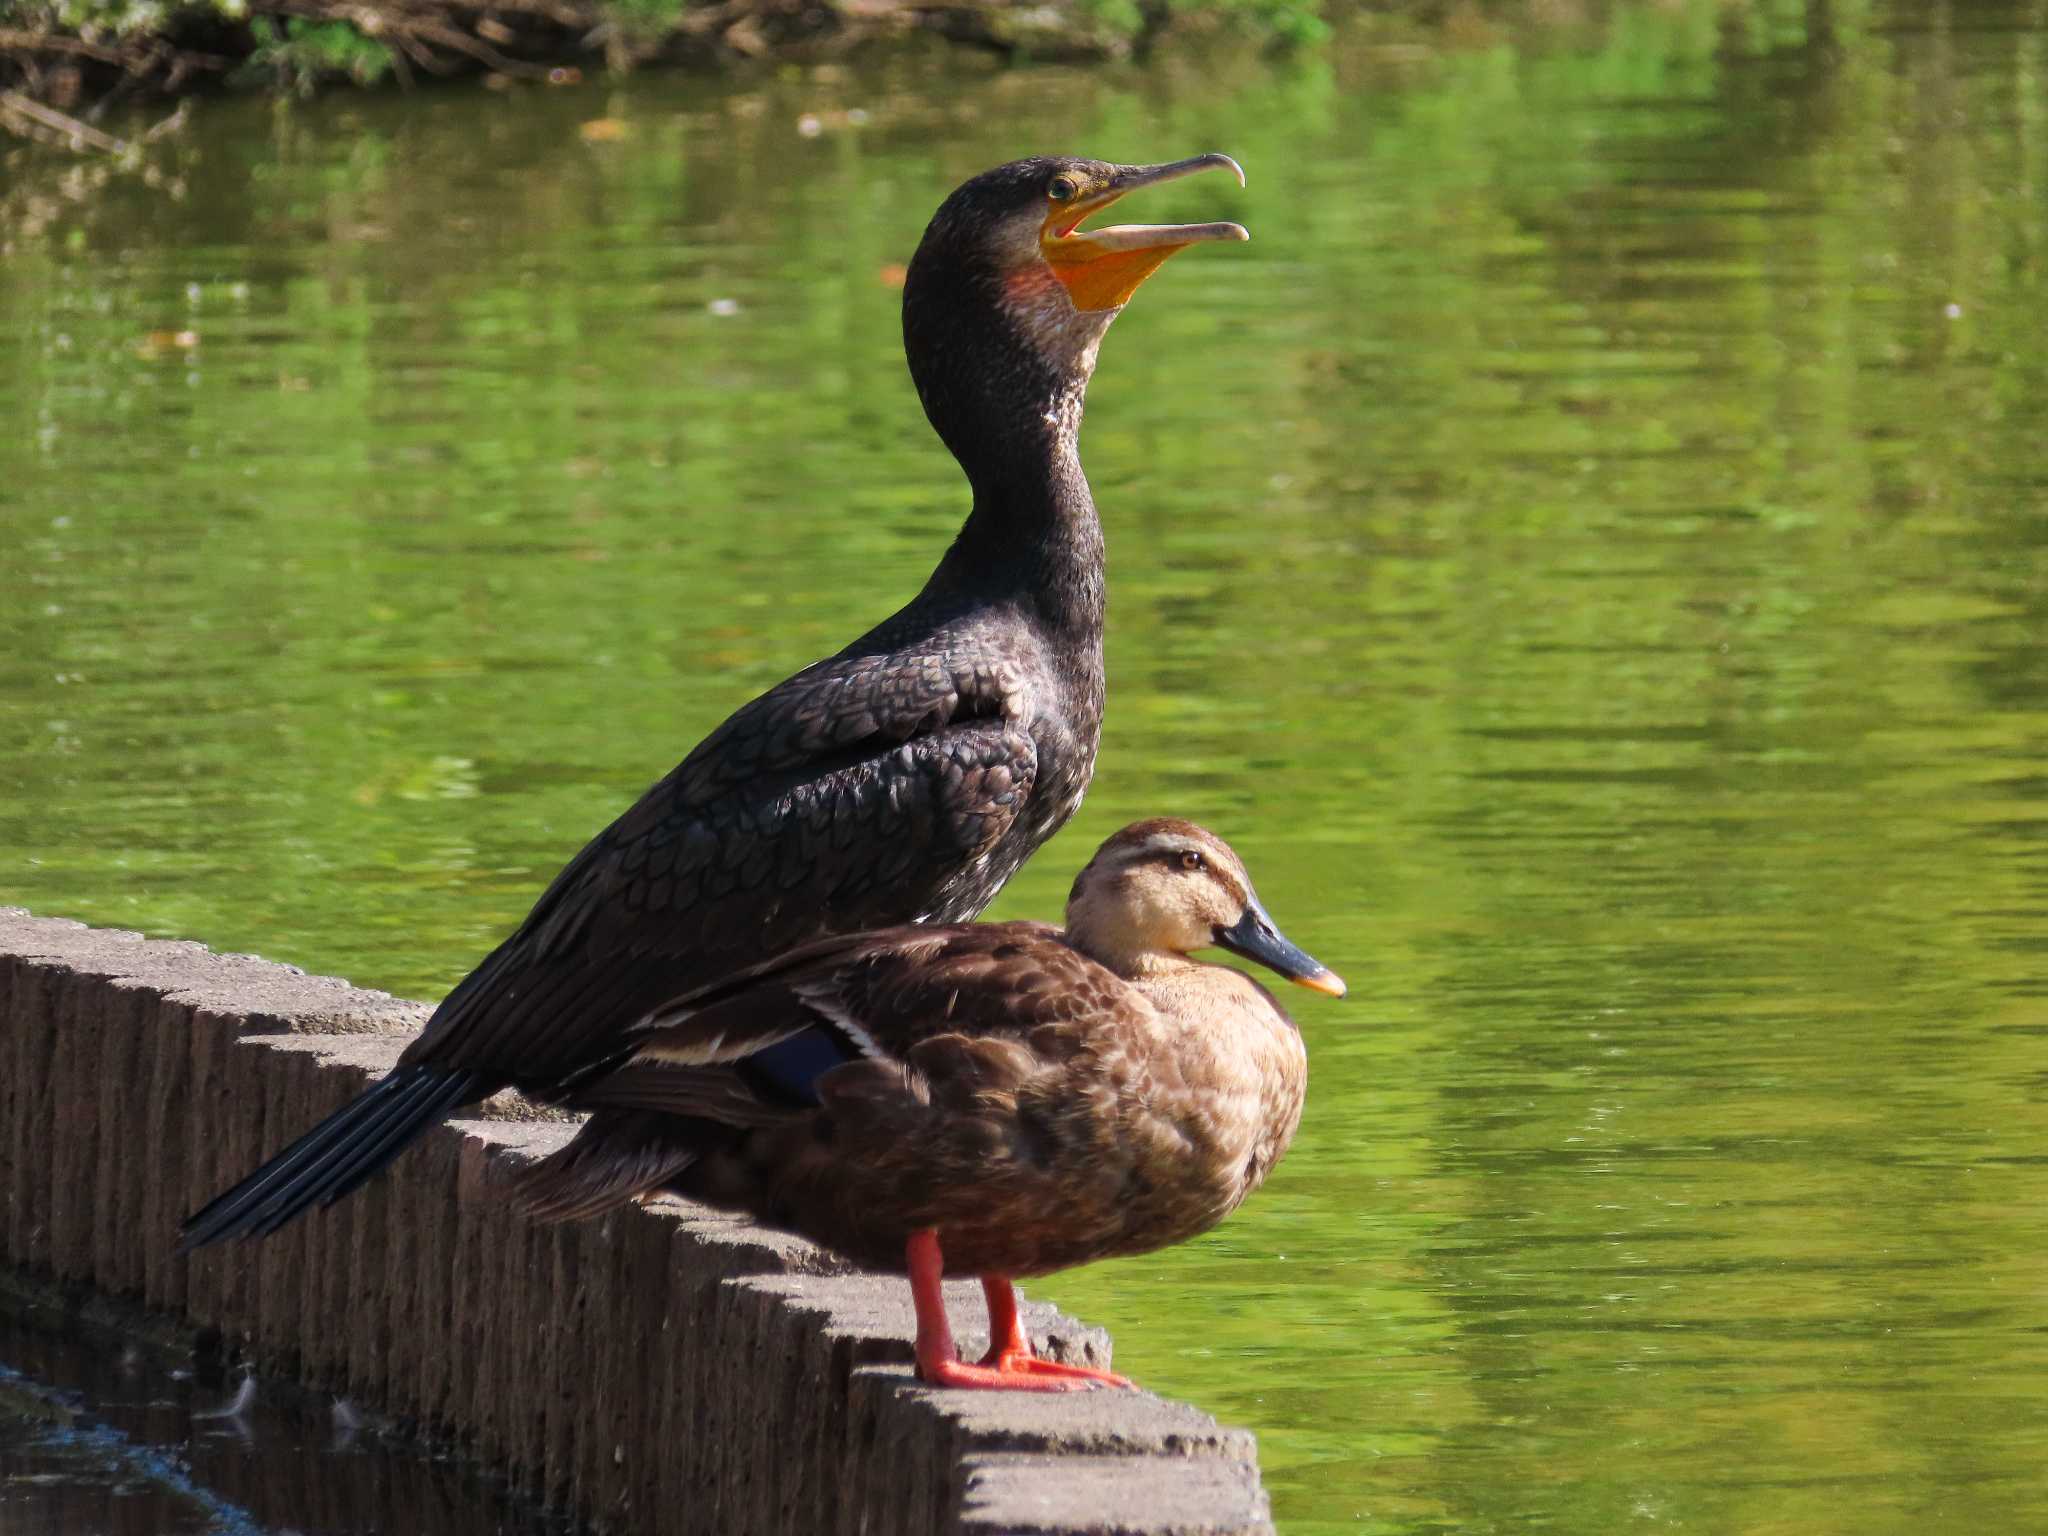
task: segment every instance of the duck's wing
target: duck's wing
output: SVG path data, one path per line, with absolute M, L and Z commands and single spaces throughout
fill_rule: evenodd
M 577 1108 L 643 1108 L 740 1124 L 761 1123 L 820 1103 L 819 1083 L 832 1069 L 861 1060 L 900 1064 L 930 1040 L 1022 1040 L 1047 1025 L 1081 1024 L 1111 1004 L 1123 983 L 1067 944 L 1049 924 L 1016 922 L 942 927 L 909 926 L 818 941 L 658 1007 L 630 1034 L 631 1058 L 586 1075 L 564 1097 Z
M 568 1104 L 594 1112 L 572 1143 L 520 1177 L 513 1193 L 524 1210 L 549 1220 L 585 1215 L 673 1184 L 706 1155 L 716 1159 L 733 1135 L 795 1121 L 820 1109 L 863 1122 L 896 1117 L 920 1104 L 987 1117 L 994 1100 L 1033 1076 L 1119 1006 L 1130 1006 L 1129 988 L 1042 923 L 894 928 L 822 940 L 670 1001 L 634 1030 L 631 1059 L 588 1075 L 563 1096 Z
M 1024 1035 L 1044 1024 L 1075 1021 L 1099 1005 L 1099 995 L 1124 985 L 1097 963 L 1068 945 L 1057 928 L 1033 921 L 898 928 L 821 940 L 655 1009 L 632 1035 L 636 1059 L 693 1065 L 737 1061 L 805 1030 L 823 1030 L 846 1042 L 848 1058 L 900 1059 L 920 1042 L 939 1034 L 1010 1037 Z
M 866 658 L 821 662 L 739 711 L 569 863 L 516 932 L 450 994 L 404 1059 L 407 1065 L 470 1069 L 539 1090 L 614 1057 L 628 1032 L 663 1002 L 746 959 L 776 953 L 825 932 L 911 918 L 1004 836 L 1030 799 L 1038 765 L 1029 731 L 1007 716 L 1001 668 L 956 667 L 944 658 Z

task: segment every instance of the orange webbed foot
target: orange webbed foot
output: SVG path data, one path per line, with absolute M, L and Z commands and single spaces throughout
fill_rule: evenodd
M 1062 1375 L 1044 1374 L 1028 1369 L 971 1364 L 957 1360 L 919 1361 L 918 1377 L 928 1385 L 950 1388 L 1042 1392 L 1086 1391 L 1101 1386 L 1100 1382 Z M 1035 1359 L 1018 1363 L 1029 1367 L 1049 1364 Z
M 943 1261 L 936 1230 L 923 1228 L 908 1239 L 906 1261 L 918 1323 L 916 1346 L 917 1376 L 928 1385 L 955 1388 L 1047 1392 L 1086 1391 L 1105 1387 L 1131 1389 L 1133 1382 L 1109 1371 L 1043 1360 L 1032 1354 L 1009 1279 L 987 1274 L 982 1281 L 989 1305 L 991 1348 L 977 1364 L 959 1361 L 946 1316 L 942 1291 Z
M 979 1363 L 981 1367 L 1000 1373 L 1022 1373 L 1037 1377 L 1068 1380 L 1083 1388 L 1096 1387 L 1137 1390 L 1135 1383 L 1122 1375 L 1102 1369 L 1047 1360 L 1025 1352 L 992 1349 Z

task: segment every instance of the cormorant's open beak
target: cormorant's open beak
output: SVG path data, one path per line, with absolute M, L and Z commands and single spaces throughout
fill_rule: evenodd
M 1041 237 L 1041 252 L 1079 311 L 1100 311 L 1122 307 L 1145 279 L 1177 251 L 1195 243 L 1249 240 L 1249 233 L 1240 225 L 1228 222 L 1188 225 L 1127 225 L 1080 231 L 1082 221 L 1135 190 L 1213 169 L 1228 169 L 1243 187 L 1244 172 L 1231 157 L 1213 153 L 1155 166 L 1121 168 L 1104 184 L 1088 189 L 1071 201 L 1057 205 L 1045 221 Z
M 1337 998 L 1345 995 L 1346 986 L 1340 977 L 1284 937 L 1254 896 L 1242 918 L 1230 927 L 1215 930 L 1215 942 L 1221 947 L 1266 966 L 1295 983 Z

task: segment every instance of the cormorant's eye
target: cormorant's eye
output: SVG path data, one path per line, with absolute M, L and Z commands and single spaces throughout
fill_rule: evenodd
M 1061 202 L 1071 200 L 1079 191 L 1078 183 L 1071 177 L 1063 174 L 1055 177 L 1048 186 L 1047 194 L 1050 199 Z
M 1185 871 L 1194 872 L 1202 870 L 1206 865 L 1202 855 L 1198 852 L 1192 851 L 1186 851 L 1181 854 L 1180 859 L 1181 866 Z

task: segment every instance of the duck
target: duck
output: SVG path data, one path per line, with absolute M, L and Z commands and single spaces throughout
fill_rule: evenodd
M 592 1217 L 649 1192 L 636 1169 L 663 1167 L 662 1190 L 806 1237 L 872 1270 L 907 1275 L 916 1314 L 916 1375 L 930 1386 L 1047 1392 L 1132 1384 L 1119 1374 L 1035 1357 L 1020 1322 L 1012 1280 L 1176 1244 L 1213 1228 L 1264 1181 L 1290 1144 L 1302 1114 L 1308 1062 L 1300 1031 L 1270 991 L 1241 970 L 1192 957 L 1218 946 L 1313 990 L 1341 998 L 1345 983 L 1278 930 L 1237 854 L 1218 835 L 1184 819 L 1133 822 L 1107 839 L 1072 883 L 1064 928 L 1032 921 L 894 926 L 819 940 L 664 1002 L 631 1031 L 631 1054 L 576 1086 L 570 1105 L 595 1111 L 573 1140 L 514 1177 L 509 1198 L 543 1222 Z M 990 1349 L 975 1363 L 958 1358 L 940 1284 L 945 1275 L 979 1276 L 988 1310 Z
M 890 618 L 741 707 L 565 865 L 514 931 L 449 992 L 388 1074 L 181 1224 L 179 1251 L 268 1232 L 361 1186 L 449 1113 L 511 1087 L 546 1104 L 630 1052 L 633 1033 L 664 1000 L 819 937 L 906 922 L 952 923 L 974 916 L 1078 806 L 1093 774 L 1105 701 L 1103 534 L 1077 448 L 1084 396 L 1104 333 L 1138 287 L 1178 250 L 1249 237 L 1236 223 L 1081 227 L 1125 195 L 1207 171 L 1244 172 L 1227 155 L 1138 166 L 1062 156 L 1020 160 L 971 177 L 940 204 L 907 268 L 902 304 L 906 360 L 927 418 L 969 481 L 972 509 L 924 587 Z

